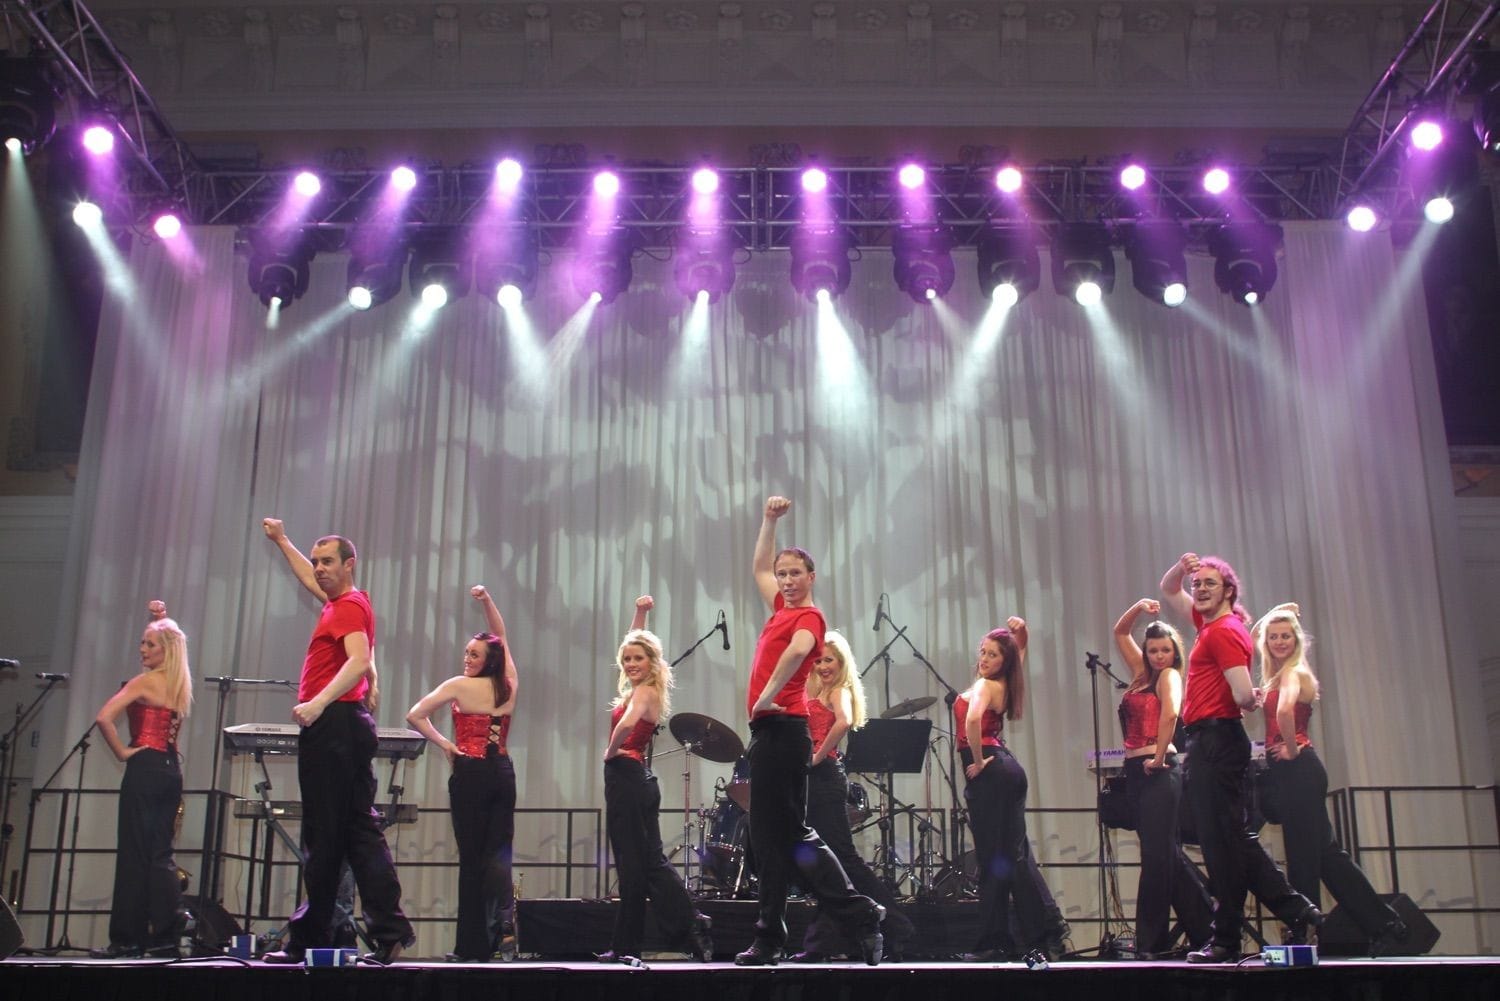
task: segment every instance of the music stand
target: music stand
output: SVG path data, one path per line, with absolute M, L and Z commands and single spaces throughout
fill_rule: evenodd
M 869 719 L 864 727 L 849 734 L 845 765 L 847 772 L 916 774 L 922 772 L 932 723 L 927 719 L 898 718 L 894 719 Z

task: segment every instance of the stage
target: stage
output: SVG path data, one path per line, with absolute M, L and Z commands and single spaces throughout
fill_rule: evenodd
M 518 962 L 511 964 L 402 963 L 389 968 L 307 971 L 213 958 L 168 962 L 114 962 L 59 959 L 11 959 L 0 965 L 6 997 L 57 1000 L 189 997 L 225 1001 L 236 999 L 402 1001 L 443 998 L 610 999 L 702 998 L 712 993 L 723 999 L 849 997 L 935 1001 L 1003 996 L 1009 1001 L 1056 1001 L 1057 997 L 1107 996 L 1113 999 L 1155 1001 L 1163 997 L 1266 1001 L 1270 998 L 1367 1001 L 1491 1001 L 1500 991 L 1500 961 L 1486 957 L 1330 961 L 1311 969 L 1270 969 L 1255 959 L 1238 968 L 1190 966 L 1179 962 L 1058 962 L 1034 971 L 1021 964 L 898 963 L 872 968 L 859 964 L 749 968 L 675 960 L 651 961 L 642 969 L 583 962 Z

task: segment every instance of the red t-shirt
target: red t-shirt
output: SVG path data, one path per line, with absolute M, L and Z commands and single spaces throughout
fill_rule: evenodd
M 1236 614 L 1230 612 L 1207 624 L 1195 608 L 1192 613 L 1194 626 L 1199 632 L 1190 654 L 1181 719 L 1185 725 L 1212 718 L 1239 719 L 1243 712 L 1236 702 L 1224 672 L 1233 667 L 1250 667 L 1252 644 L 1248 628 Z
M 348 659 L 343 643 L 344 637 L 362 631 L 367 637 L 372 658 L 375 646 L 375 619 L 367 592 L 352 590 L 324 604 L 317 624 L 310 639 L 300 678 L 298 699 L 305 703 L 324 689 Z M 356 702 L 363 700 L 368 688 L 368 677 L 362 679 L 337 701 Z
M 784 597 L 779 593 L 775 596 L 773 612 L 761 632 L 753 659 L 747 699 L 747 710 L 754 719 L 753 708 L 796 632 L 805 629 L 814 636 L 814 646 L 779 693 L 774 693 L 773 700 L 784 709 L 781 713 L 767 712 L 759 716 L 784 715 L 806 717 L 808 713 L 805 696 L 805 686 L 813 664 L 821 652 L 826 626 L 822 613 L 814 606 L 786 607 Z

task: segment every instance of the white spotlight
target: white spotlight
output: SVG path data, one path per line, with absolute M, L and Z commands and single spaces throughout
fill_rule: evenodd
M 497 291 L 496 298 L 499 305 L 507 310 L 518 307 L 522 304 L 524 297 L 522 291 L 516 284 L 504 284 Z
M 1430 222 L 1436 224 L 1444 224 L 1451 220 L 1455 213 L 1455 208 L 1451 200 L 1445 196 L 1437 196 L 1426 202 L 1424 208 L 1424 216 Z
M 1102 299 L 1102 288 L 1094 281 L 1083 281 L 1076 289 L 1074 295 L 1075 300 L 1079 305 L 1088 306 L 1098 304 Z
M 82 228 L 88 228 L 98 226 L 102 221 L 102 211 L 98 205 L 88 201 L 81 201 L 75 207 L 72 213 L 73 222 Z
M 1166 285 L 1162 292 L 1162 300 L 1164 304 L 1170 307 L 1180 306 L 1186 301 L 1187 291 L 1185 284 L 1177 282 Z
M 366 287 L 357 285 L 350 288 L 347 295 L 347 299 L 350 306 L 357 310 L 367 310 L 371 308 L 373 301 L 371 290 Z
M 1008 309 L 1016 305 L 1019 301 L 1020 295 L 1015 285 L 1007 282 L 996 285 L 992 293 L 992 301 L 1003 308 Z
M 448 300 L 448 290 L 439 283 L 432 283 L 424 287 L 421 294 L 421 302 L 428 308 L 434 310 L 444 307 Z

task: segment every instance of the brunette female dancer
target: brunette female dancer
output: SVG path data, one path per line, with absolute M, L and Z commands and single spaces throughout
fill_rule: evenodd
M 407 714 L 407 722 L 445 752 L 453 768 L 449 779 L 450 809 L 459 855 L 459 884 L 456 940 L 449 961 L 486 962 L 498 951 L 503 962 L 516 958 L 512 864 L 516 786 L 514 766 L 507 750 L 507 738 L 516 701 L 518 677 L 501 614 L 485 587 L 477 584 L 470 593 L 482 606 L 491 630 L 476 634 L 464 647 L 462 674 L 447 679 L 418 701 Z M 429 717 L 444 705 L 451 706 L 455 738 L 443 737 Z
M 638 964 L 643 942 L 646 905 L 649 896 L 664 937 L 704 963 L 712 962 L 711 920 L 698 912 L 679 875 L 664 857 L 658 819 L 661 796 L 656 776 L 645 766 L 646 750 L 659 722 L 669 715 L 673 680 L 659 637 L 643 628 L 655 601 L 648 595 L 637 598 L 632 626 L 618 649 L 618 695 L 612 705 L 610 737 L 603 755 L 607 830 L 616 867 L 620 897 L 609 951 L 598 955 L 599 961 Z
M 1404 940 L 1409 930 L 1395 911 L 1381 900 L 1364 873 L 1335 839 L 1326 809 L 1328 775 L 1308 735 L 1308 726 L 1321 689 L 1306 656 L 1309 641 L 1301 626 L 1299 606 L 1288 602 L 1267 613 L 1256 625 L 1265 715 L 1265 741 L 1271 794 L 1279 810 L 1287 862 L 1287 876 L 1293 887 L 1321 908 L 1320 883 L 1325 883 L 1338 904 L 1347 910 L 1375 949 Z
M 1175 910 L 1193 948 L 1207 944 L 1212 932 L 1211 903 L 1200 873 L 1184 854 L 1179 841 L 1178 820 L 1183 780 L 1172 741 L 1178 721 L 1183 690 L 1181 675 L 1185 660 L 1181 638 L 1173 627 L 1159 620 L 1146 625 L 1144 653 L 1132 633 L 1139 616 L 1160 614 L 1160 601 L 1143 598 L 1126 610 L 1113 628 L 1117 647 L 1132 671 L 1132 680 L 1118 706 L 1124 737 L 1127 796 L 1137 823 L 1141 861 L 1136 899 L 1136 948 L 1139 959 L 1162 957 L 1171 948 L 1170 911 Z
M 91 951 L 93 958 L 177 957 L 184 916 L 181 911 L 181 886 L 172 848 L 175 821 L 183 788 L 177 741 L 180 725 L 191 709 L 192 685 L 184 632 L 167 614 L 162 601 L 152 601 L 148 607 L 151 617 L 139 643 L 141 672 L 121 687 L 99 711 L 94 722 L 113 755 L 126 765 L 118 803 L 118 850 L 107 948 Z M 115 725 L 122 712 L 127 716 L 132 739 L 128 746 L 121 741 Z

